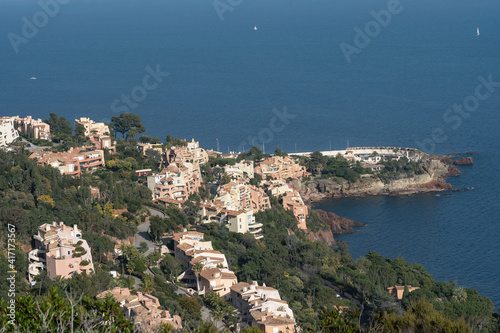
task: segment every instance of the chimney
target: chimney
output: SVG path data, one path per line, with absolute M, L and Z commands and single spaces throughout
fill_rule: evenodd
M 50 224 L 46 223 L 48 224 L 45 224 L 45 231 L 50 231 Z

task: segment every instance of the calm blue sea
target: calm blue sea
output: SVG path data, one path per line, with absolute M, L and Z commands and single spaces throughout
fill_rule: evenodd
M 105 121 L 125 110 L 139 114 L 149 133 L 163 138 L 168 134 L 187 139 L 194 137 L 206 148 L 215 148 L 218 138 L 222 152 L 264 143 L 267 153 L 279 147 L 288 152 L 344 148 L 348 139 L 351 146 L 385 145 L 419 147 L 429 152 L 448 153 L 476 151 L 475 166 L 462 168 L 463 176 L 451 180 L 456 187 L 475 187 L 472 191 L 458 192 L 453 196 L 376 197 L 357 200 L 348 199 L 324 202 L 317 207 L 369 224 L 356 234 L 340 237 L 348 242 L 355 258 L 372 249 L 392 258 L 400 254 L 412 262 L 421 262 L 437 279 L 457 281 L 460 285 L 476 288 L 500 305 L 500 285 L 499 206 L 495 188 L 500 179 L 496 169 L 499 164 L 500 87 L 479 88 L 480 100 L 474 97 L 480 76 L 500 81 L 500 3 L 495 0 L 470 1 L 460 0 L 383 1 L 345 0 L 223 0 L 217 1 L 181 0 L 74 0 L 54 7 L 55 1 L 0 0 L 0 115 L 32 115 L 47 119 L 49 111 L 72 119 L 86 115 L 98 121 Z M 157 84 L 148 77 L 148 67 L 170 73 Z M 393 12 L 380 26 L 370 12 L 388 9 Z M 370 40 L 355 39 L 355 28 L 369 29 Z M 446 110 L 465 101 L 470 104 L 462 114 Z M 119 99 L 133 93 L 136 100 L 127 106 Z M 340 46 L 353 50 L 348 64 Z M 50 16 L 43 13 L 43 3 L 49 3 Z M 150 90 L 144 90 L 144 78 Z

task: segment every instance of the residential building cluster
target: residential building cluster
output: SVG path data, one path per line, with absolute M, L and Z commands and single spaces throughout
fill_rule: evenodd
M 332 157 L 341 156 L 347 160 L 353 162 L 360 162 L 362 167 L 371 169 L 374 171 L 379 171 L 385 168 L 380 162 L 389 159 L 393 159 L 398 160 L 404 157 L 411 161 L 419 161 L 424 155 L 420 150 L 413 148 L 391 147 L 350 147 L 342 150 L 338 150 L 322 151 L 321 153 L 325 156 Z M 296 156 L 308 156 L 312 153 L 308 152 L 306 153 L 297 153 Z
M 306 219 L 308 215 L 308 209 L 298 192 L 291 188 L 284 182 L 290 178 L 295 179 L 308 175 L 304 167 L 300 165 L 291 157 L 273 156 L 262 161 L 259 166 L 253 167 L 253 161 L 241 161 L 233 165 L 225 165 L 224 170 L 232 179 L 229 183 L 219 186 L 215 199 L 202 203 L 198 214 L 204 223 L 216 222 L 227 226 L 230 231 L 241 233 L 251 232 L 258 240 L 264 236 L 260 235 L 262 224 L 256 222 L 253 213 L 271 208 L 269 195 L 277 196 L 283 196 L 283 206 L 288 210 L 292 211 L 298 222 L 299 228 L 306 229 Z M 269 180 L 263 180 L 261 184 L 264 188 L 255 186 L 248 183 L 255 174 L 259 174 Z
M 201 176 L 200 165 L 208 162 L 208 154 L 204 149 L 199 147 L 199 143 L 193 140 L 183 147 L 172 147 L 163 154 L 162 148 L 149 144 L 139 144 L 138 146 L 145 156 L 148 149 L 155 149 L 162 153 L 162 162 L 166 165 L 160 173 L 156 174 L 152 174 L 148 176 L 148 186 L 153 194 L 153 200 L 158 200 L 166 204 L 173 200 L 181 202 L 185 201 L 191 194 L 198 193 L 202 178 Z M 166 201 L 163 199 L 171 199 Z
M 59 170 L 61 174 L 79 178 L 83 172 L 93 172 L 100 167 L 105 165 L 104 152 L 103 150 L 90 150 L 78 148 L 71 148 L 66 152 L 56 152 L 56 153 L 38 150 L 34 151 L 29 157 L 36 160 L 38 165 L 44 166 L 49 165 Z
M 34 235 L 32 241 L 32 249 L 28 254 L 29 263 L 28 270 L 28 278 L 30 283 L 34 283 L 35 279 L 42 271 L 46 271 L 49 277 L 54 280 L 58 277 L 67 278 L 71 278 L 73 274 L 77 274 L 84 273 L 88 274 L 94 271 L 94 267 L 90 247 L 87 242 L 82 238 L 82 234 L 76 224 L 72 227 L 67 226 L 62 222 L 58 223 L 54 222 L 51 224 L 44 224 L 39 227 L 37 235 Z
M 105 291 L 97 295 L 96 298 L 100 299 L 104 299 L 107 297 L 111 297 L 119 303 L 127 318 L 134 321 L 133 322 L 138 326 L 147 331 L 151 331 L 156 326 L 163 324 L 171 325 L 173 329 L 182 329 L 182 320 L 180 316 L 176 315 L 172 316 L 168 310 L 162 310 L 158 298 L 147 293 L 137 292 L 135 295 L 130 292 L 129 288 L 124 288 L 116 287 L 112 289 Z
M 97 123 L 87 118 L 83 117 L 79 119 L 75 119 L 75 128 L 81 125 L 84 129 L 85 138 L 92 144 L 86 147 L 76 148 L 72 148 L 68 151 L 55 153 L 39 150 L 34 151 L 29 158 L 37 159 L 38 165 L 50 165 L 59 169 L 61 173 L 75 177 L 79 177 L 84 172 L 93 172 L 99 167 L 105 165 L 103 149 L 107 149 L 112 153 L 116 152 L 116 144 L 111 138 L 109 131 L 109 127 L 103 123 Z M 50 125 L 44 122 L 40 119 L 35 119 L 30 116 L 23 118 L 17 116 L 0 118 L 0 146 L 7 146 L 16 140 L 19 136 L 19 132 L 29 138 L 43 140 L 50 140 L 51 136 L 51 132 Z
M 274 180 L 266 181 L 262 180 L 262 185 L 266 188 L 268 193 L 272 194 L 273 196 L 282 198 L 282 204 L 285 210 L 291 210 L 296 219 L 298 224 L 298 228 L 303 229 L 307 229 L 306 221 L 308 214 L 308 209 L 298 191 L 290 187 L 289 184 L 281 180 Z
M 231 231 L 239 233 L 245 233 L 250 232 L 257 239 L 262 238 L 261 232 L 262 224 L 255 221 L 254 211 L 256 212 L 271 208 L 269 197 L 262 188 L 247 184 L 242 180 L 238 180 L 223 185 L 218 188 L 217 195 L 215 199 L 211 201 L 207 201 L 200 205 L 200 210 L 198 213 L 204 223 L 209 223 L 216 222 L 226 226 Z
M 300 165 L 298 161 L 294 158 L 290 156 L 271 156 L 263 161 L 257 166 L 255 168 L 255 173 L 260 175 L 265 180 L 269 178 L 277 180 L 283 180 L 285 181 L 290 178 L 295 179 L 299 179 L 303 177 L 308 175 L 307 171 L 305 166 Z
M 213 250 L 211 241 L 204 241 L 203 233 L 192 231 L 186 231 L 174 234 L 174 255 L 180 262 L 184 272 L 177 279 L 191 287 L 198 287 L 198 294 L 205 295 L 210 291 L 216 292 L 223 299 L 231 302 L 237 310 L 242 323 L 246 326 L 257 326 L 265 332 L 277 332 L 290 333 L 295 332 L 295 322 L 293 312 L 286 301 L 281 300 L 278 290 L 264 285 L 259 287 L 256 281 L 251 284 L 243 282 L 238 283 L 236 275 L 229 268 L 225 255 L 218 251 Z M 200 263 L 202 268 L 199 273 L 199 282 L 193 268 L 196 263 Z

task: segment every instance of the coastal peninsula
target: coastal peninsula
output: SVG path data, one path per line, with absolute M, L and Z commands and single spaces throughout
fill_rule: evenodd
M 139 116 L 127 113 L 114 117 L 110 124 L 98 123 L 86 117 L 75 119 L 75 130 L 65 118 L 52 113 L 47 120 L 16 117 L 3 118 L 3 125 L 12 135 L 0 154 L 0 244 L 9 244 L 8 251 L 0 253 L 0 298 L 12 297 L 8 305 L 0 302 L 0 324 L 14 331 L 35 331 L 42 326 L 53 332 L 62 327 L 73 331 L 106 330 L 109 322 L 117 331 L 182 332 L 186 327 L 198 332 L 210 332 L 218 329 L 233 332 L 283 331 L 336 332 L 332 325 L 346 331 L 396 331 L 438 322 L 443 331 L 468 332 L 485 327 L 494 329 L 497 321 L 491 300 L 472 289 L 464 288 L 453 282 L 437 282 L 421 265 L 408 263 L 402 258 L 386 258 L 372 251 L 353 261 L 346 242 L 335 242 L 334 234 L 351 233 L 361 224 L 332 213 L 314 210 L 306 203 L 321 196 L 411 193 L 449 188 L 436 182 L 454 169 L 444 161 L 410 148 L 352 148 L 328 157 L 318 152 L 295 157 L 276 149 L 273 155 L 265 154 L 256 146 L 245 152 L 227 154 L 202 148 L 199 142 L 166 136 L 165 140 L 147 135 Z M 69 312 L 86 320 L 74 321 Z M 102 321 L 101 313 L 107 313 L 108 321 Z

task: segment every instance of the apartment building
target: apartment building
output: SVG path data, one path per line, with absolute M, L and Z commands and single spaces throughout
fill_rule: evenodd
M 308 215 L 308 207 L 304 203 L 300 195 L 297 191 L 288 192 L 284 193 L 282 197 L 283 203 L 283 207 L 287 210 L 291 210 L 297 220 L 298 228 L 306 230 L 307 228 L 306 223 L 306 219 Z
M 225 300 L 228 300 L 230 296 L 230 289 L 232 286 L 237 284 L 237 277 L 233 272 L 226 268 L 220 268 L 216 267 L 212 268 L 203 269 L 200 274 L 200 288 L 199 295 L 205 295 L 210 291 L 216 292 L 219 296 Z
M 259 174 L 263 179 L 267 179 L 269 177 L 272 179 L 282 180 L 286 180 L 290 178 L 294 179 L 298 179 L 309 174 L 307 172 L 305 166 L 301 166 L 295 159 L 289 156 L 281 157 L 283 156 L 272 156 L 259 163 L 259 165 L 255 167 L 255 173 Z
M 270 193 L 274 196 L 277 197 L 286 193 L 287 192 L 293 192 L 293 190 L 288 184 L 281 180 L 272 180 L 268 181 L 262 181 L 262 182 L 266 188 L 268 193 Z
M 33 236 L 32 245 L 33 250 L 28 253 L 29 260 L 28 277 L 30 283 L 35 282 L 35 277 L 43 271 L 47 271 L 49 278 L 55 280 L 59 275 L 63 278 L 71 278 L 73 274 L 79 274 L 84 273 L 89 274 L 94 271 L 94 267 L 91 253 L 91 249 L 86 240 L 82 239 L 82 235 L 76 224 L 72 227 L 68 227 L 62 222 L 58 223 L 54 222 L 51 224 L 44 224 L 38 228 L 38 234 Z
M 88 118 L 82 117 L 78 119 L 75 119 L 74 124 L 75 129 L 79 126 L 83 126 L 85 130 L 85 136 L 89 136 L 91 134 L 97 134 L 101 136 L 105 135 L 109 135 L 109 128 L 106 124 L 102 123 L 98 123 Z
M 14 121 L 15 123 L 14 117 L 0 117 L 0 146 L 6 146 L 10 144 L 16 140 L 19 136 L 19 134 L 15 127 Z
M 105 165 L 104 154 L 103 150 L 83 150 L 79 148 L 72 148 L 66 152 L 59 152 L 55 153 L 42 151 L 34 151 L 29 157 L 36 160 L 38 165 L 49 165 L 59 169 L 60 173 L 74 177 L 80 177 L 83 172 L 92 172 Z
M 24 117 L 26 118 L 21 118 L 16 116 L 15 119 L 18 125 L 17 129 L 21 132 L 26 136 L 36 139 L 46 140 L 50 140 L 50 125 L 44 122 L 40 119 L 34 119 L 30 116 Z
M 116 142 L 111 139 L 109 127 L 104 123 L 97 123 L 88 118 L 83 117 L 74 120 L 75 131 L 78 126 L 83 126 L 85 130 L 85 135 L 86 139 L 90 141 L 93 148 L 102 150 L 107 149 L 112 153 L 116 153 Z
M 224 168 L 224 172 L 234 179 L 253 179 L 254 177 L 254 161 L 249 161 L 243 160 L 233 165 L 226 165 Z
M 124 288 L 116 287 L 114 288 L 103 292 L 97 295 L 96 298 L 101 300 L 107 297 L 111 297 L 119 303 L 127 318 L 134 321 L 135 324 L 146 331 L 150 331 L 156 326 L 163 324 L 167 324 L 173 327 L 173 329 L 182 329 L 182 318 L 176 314 L 172 316 L 168 310 L 162 310 L 159 299 L 147 293 L 137 292 L 135 295 L 130 292 L 129 288 Z
M 148 186 L 153 193 L 154 199 L 167 198 L 178 200 L 187 200 L 190 195 L 199 192 L 199 188 L 201 184 L 201 174 L 199 167 L 195 166 L 191 163 L 186 162 L 184 163 L 176 162 L 169 165 L 158 174 L 150 176 L 148 176 Z
M 293 312 L 286 301 L 280 299 L 279 290 L 269 287 L 264 286 L 259 286 L 257 282 L 253 280 L 252 284 L 241 282 L 231 287 L 230 299 L 232 304 L 236 307 L 242 322 L 246 322 L 249 326 L 253 325 L 258 327 L 265 332 L 284 332 L 291 333 L 295 331 L 295 322 Z
M 176 162 L 184 163 L 188 162 L 198 166 L 202 164 L 207 163 L 209 159 L 208 154 L 205 150 L 199 146 L 199 142 L 192 140 L 184 147 L 173 147 L 165 153 L 165 159 L 169 164 Z
M 230 231 L 243 234 L 250 233 L 257 239 L 263 238 L 262 231 L 262 224 L 256 222 L 255 217 L 252 210 L 239 210 L 241 211 L 225 210 L 225 209 L 221 211 L 221 221 Z
M 230 287 L 237 283 L 237 279 L 233 272 L 229 270 L 228 262 L 224 254 L 218 251 L 213 250 L 212 245 L 210 241 L 203 241 L 203 234 L 195 231 L 187 231 L 174 234 L 174 252 L 175 258 L 181 262 L 183 273 L 176 279 L 193 288 L 199 286 L 198 294 L 203 295 L 210 291 L 216 292 L 225 299 L 229 299 Z M 192 268 L 196 263 L 200 263 L 202 268 L 198 278 Z
M 250 210 L 259 211 L 271 208 L 270 200 L 264 190 L 251 185 L 245 184 L 242 182 L 230 182 L 219 187 L 217 196 L 217 200 L 221 201 L 224 208 L 234 210 Z

